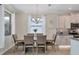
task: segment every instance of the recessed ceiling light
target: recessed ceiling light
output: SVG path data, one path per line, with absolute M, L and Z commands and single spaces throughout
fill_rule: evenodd
M 68 8 L 68 10 L 72 10 L 72 8 Z
M 48 4 L 49 7 L 53 5 L 49 4 Z

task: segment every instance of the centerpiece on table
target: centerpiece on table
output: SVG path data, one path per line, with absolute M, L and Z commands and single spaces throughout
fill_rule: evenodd
M 36 36 L 37 29 L 34 29 L 34 33 L 35 31 L 34 35 L 34 39 L 35 41 L 34 46 L 37 46 L 36 39 L 37 41 L 37 34 Z

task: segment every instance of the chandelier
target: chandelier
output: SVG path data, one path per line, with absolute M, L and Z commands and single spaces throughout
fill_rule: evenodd
M 42 18 L 37 17 L 39 18 L 32 18 L 31 21 L 37 24 L 40 23 L 40 19 Z

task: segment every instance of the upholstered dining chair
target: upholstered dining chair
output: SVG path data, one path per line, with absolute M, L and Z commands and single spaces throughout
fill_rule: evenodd
M 55 48 L 57 44 L 56 45 L 57 33 L 56 33 L 54 34 L 53 35 L 51 40 L 47 40 L 46 45 L 46 47 L 51 46 L 53 47 L 51 48 Z
M 24 49 L 24 40 L 17 40 L 17 38 L 18 38 L 16 34 L 12 34 L 13 39 L 15 44 L 15 47 L 19 48 L 17 47 L 19 46 L 23 46 L 23 51 Z
M 56 43 L 57 33 L 53 35 L 52 45 L 55 45 Z
M 42 35 L 44 36 L 37 36 L 37 50 L 40 48 L 44 48 L 44 52 L 46 53 L 46 35 Z
M 43 36 L 43 33 L 37 33 L 37 36 Z
M 28 33 L 27 36 L 34 36 L 34 33 Z
M 33 50 L 33 45 L 34 43 L 33 36 L 29 36 L 27 35 L 25 36 L 24 34 L 24 44 L 25 54 L 26 52 L 27 47 L 28 48 L 32 48 L 32 52 Z
M 58 45 L 56 44 L 57 34 L 57 33 L 53 35 L 53 39 L 51 43 L 52 46 L 55 51 L 58 49 Z

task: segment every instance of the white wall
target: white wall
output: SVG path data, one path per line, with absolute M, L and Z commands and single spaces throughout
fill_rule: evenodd
M 4 5 L 0 5 L 0 49 L 3 48 L 4 48 L 4 40 L 5 42 L 4 35 Z
M 58 18 L 59 16 L 55 14 L 50 14 L 46 15 L 46 28 L 47 40 L 52 39 L 54 38 L 52 38 L 53 34 L 56 34 L 56 30 L 58 27 Z
M 16 31 L 15 31 L 18 36 L 18 39 L 22 39 L 23 40 L 24 39 L 24 35 L 27 34 L 28 30 L 28 15 L 22 12 L 17 13 L 14 15 L 16 16 L 15 19 L 16 17 L 15 24 L 16 26 L 15 27 Z

